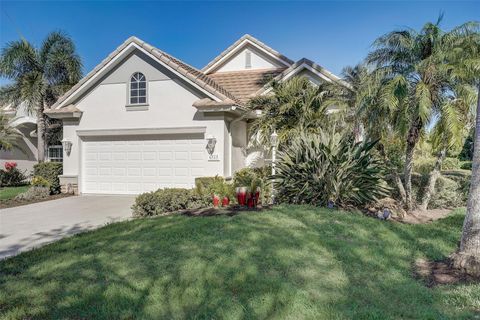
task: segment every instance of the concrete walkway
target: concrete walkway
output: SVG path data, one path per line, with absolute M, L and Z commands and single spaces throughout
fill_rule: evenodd
M 49 243 L 73 234 L 97 228 L 111 222 L 121 221 L 131 217 L 131 206 L 134 202 L 135 196 L 90 196 L 76 196 L 5 209 L 0 209 L 0 259 Z

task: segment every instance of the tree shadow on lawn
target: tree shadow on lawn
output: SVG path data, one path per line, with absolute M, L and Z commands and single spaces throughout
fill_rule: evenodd
M 432 228 L 383 223 L 373 219 L 305 207 L 278 207 L 271 211 L 199 219 L 177 216 L 138 220 L 110 225 L 96 232 L 85 233 L 19 256 L 0 263 L 0 311 L 8 318 L 201 318 L 355 318 L 442 318 L 467 316 L 449 309 L 442 305 L 441 296 L 411 277 L 411 266 L 416 255 L 424 255 L 430 258 L 443 255 L 455 245 L 451 230 L 442 226 L 442 222 Z M 461 226 L 461 221 L 454 221 L 457 226 Z

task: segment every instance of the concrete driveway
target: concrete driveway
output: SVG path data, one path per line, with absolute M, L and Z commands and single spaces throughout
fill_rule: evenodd
M 97 228 L 111 222 L 121 221 L 131 217 L 131 206 L 134 202 L 135 196 L 99 196 L 89 195 L 87 196 L 76 196 L 5 209 L 0 209 L 0 259 L 49 243 L 73 234 Z

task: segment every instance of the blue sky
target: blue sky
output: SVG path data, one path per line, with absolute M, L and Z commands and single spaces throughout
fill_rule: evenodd
M 442 26 L 447 29 L 469 20 L 480 20 L 480 1 L 453 1 L 447 2 L 425 1 L 386 1 L 286 2 L 155 2 L 151 1 L 121 2 L 106 1 L 102 2 L 14 2 L 0 1 L 0 44 L 3 48 L 8 41 L 18 39 L 20 34 L 38 46 L 48 32 L 60 29 L 66 31 L 76 42 L 78 51 L 83 60 L 85 74 L 89 71 L 127 38 L 134 35 L 198 68 L 202 67 L 245 33 L 249 33 L 294 60 L 304 57 L 311 59 L 335 73 L 339 73 L 344 66 L 355 64 L 363 59 L 375 38 L 391 30 L 406 27 L 420 28 L 426 21 L 435 21 L 441 11 L 445 14 Z

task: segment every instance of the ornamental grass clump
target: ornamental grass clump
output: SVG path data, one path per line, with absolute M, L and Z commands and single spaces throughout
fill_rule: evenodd
M 373 155 L 373 151 L 376 141 L 370 142 L 355 143 L 353 138 L 349 135 L 330 132 L 321 132 L 317 134 L 304 134 L 292 140 L 288 147 L 279 153 L 279 159 L 276 166 L 275 187 L 278 201 L 285 203 L 294 203 L 326 206 L 329 202 L 340 207 L 361 207 L 389 195 L 389 190 L 384 180 L 385 172 L 382 162 Z

